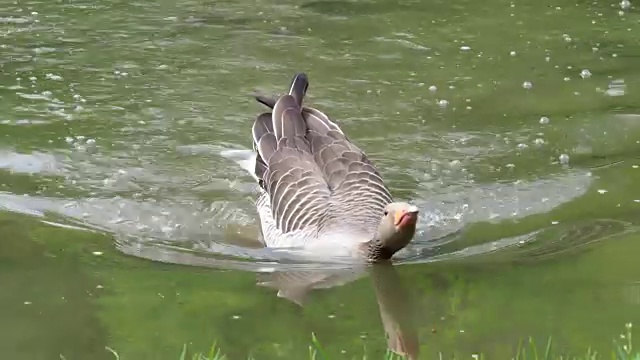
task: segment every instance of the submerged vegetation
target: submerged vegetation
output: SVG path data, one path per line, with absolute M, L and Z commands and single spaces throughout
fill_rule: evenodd
M 544 348 L 539 348 L 533 338 L 529 338 L 526 342 L 522 341 L 519 343 L 515 354 L 511 360 L 603 360 L 607 359 L 616 360 L 640 360 L 640 352 L 634 351 L 632 337 L 632 324 L 628 322 L 625 326 L 625 332 L 619 336 L 619 339 L 613 339 L 613 347 L 610 354 L 600 354 L 588 346 L 583 355 L 566 355 L 554 354 L 551 337 L 548 340 Z M 214 343 L 207 353 L 196 353 L 189 355 L 186 343 L 183 347 L 179 360 L 229 360 L 219 347 Z M 324 349 L 314 334 L 312 334 L 312 340 L 309 349 L 309 360 L 327 360 L 331 358 Z M 408 360 L 411 358 L 387 350 L 383 358 L 385 360 Z M 469 358 L 476 360 L 483 360 L 488 358 L 481 354 L 470 354 Z M 120 358 L 117 352 L 110 348 L 106 348 L 114 355 L 116 360 L 126 360 Z M 440 353 L 431 357 L 433 359 L 441 360 L 446 358 Z M 364 360 L 370 359 L 365 354 L 362 358 Z M 250 360 L 258 360 L 253 357 L 249 357 Z

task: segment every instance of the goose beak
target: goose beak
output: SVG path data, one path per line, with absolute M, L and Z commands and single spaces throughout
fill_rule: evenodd
M 404 228 L 405 226 L 414 225 L 416 224 L 419 210 L 416 206 L 411 206 L 406 209 L 399 210 L 395 214 L 394 222 L 397 229 Z

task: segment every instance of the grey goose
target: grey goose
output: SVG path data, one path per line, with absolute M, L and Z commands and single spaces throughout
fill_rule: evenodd
M 255 96 L 257 101 L 271 109 L 257 116 L 252 127 L 253 148 L 256 153 L 253 175 L 259 184 L 259 195 L 256 202 L 264 246 L 272 248 L 302 247 L 316 254 L 340 254 L 370 262 L 376 262 L 388 260 L 411 241 L 415 233 L 419 208 L 404 202 L 394 202 L 391 195 L 380 174 L 361 149 L 349 140 L 340 127 L 324 113 L 317 109 L 302 104 L 309 85 L 306 73 L 296 73 L 292 79 L 288 93 L 276 98 L 259 95 Z

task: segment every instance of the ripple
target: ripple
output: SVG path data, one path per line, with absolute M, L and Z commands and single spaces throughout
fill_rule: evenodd
M 30 154 L 24 154 L 6 150 L 0 150 L 0 168 L 9 170 L 15 173 L 34 174 L 62 175 L 65 171 L 65 165 L 57 158 L 53 155 L 39 152 L 33 152 Z

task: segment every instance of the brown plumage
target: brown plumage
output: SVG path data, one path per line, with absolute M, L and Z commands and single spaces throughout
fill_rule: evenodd
M 256 203 L 261 221 L 264 244 L 270 247 L 330 247 L 336 245 L 349 249 L 349 255 L 375 261 L 389 258 L 396 252 L 406 246 L 414 235 L 418 209 L 406 203 L 394 203 L 391 195 L 381 176 L 362 150 L 350 141 L 337 124 L 321 111 L 301 105 L 309 85 L 307 75 L 298 72 L 293 78 L 288 93 L 276 99 L 257 95 L 257 100 L 273 110 L 261 114 L 256 118 L 252 130 L 254 145 L 257 154 L 254 172 L 261 189 L 261 194 Z

